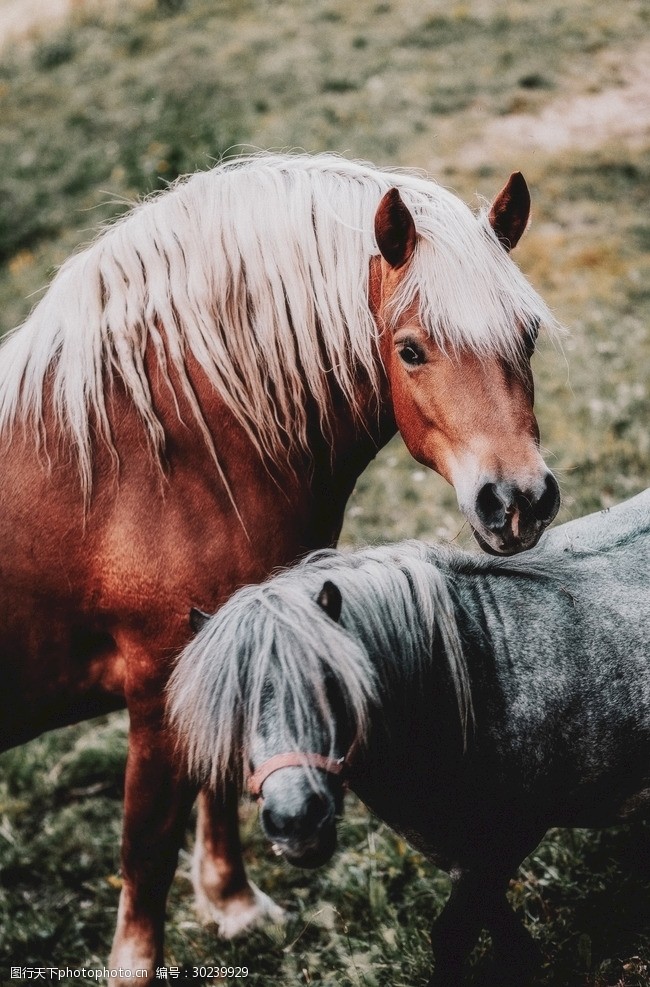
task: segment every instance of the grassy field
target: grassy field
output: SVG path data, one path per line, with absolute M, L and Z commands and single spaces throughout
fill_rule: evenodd
M 538 412 L 546 452 L 564 490 L 560 521 L 616 502 L 650 483 L 650 103 L 650 7 L 642 0 L 605 7 L 594 0 L 467 0 L 460 2 L 405 0 L 160 0 L 109 8 L 76 2 L 69 21 L 0 50 L 0 332 L 20 322 L 56 266 L 103 221 L 123 211 L 126 203 L 191 169 L 204 168 L 234 145 L 337 151 L 376 162 L 424 167 L 472 204 L 495 193 L 512 170 L 522 169 L 532 187 L 535 220 L 516 257 L 570 331 L 561 351 L 542 344 L 535 360 Z M 185 851 L 169 899 L 167 963 L 249 965 L 251 987 L 311 984 L 344 987 L 423 985 L 429 970 L 428 929 L 446 894 L 447 880 L 350 799 L 334 863 L 315 874 L 289 870 L 261 839 L 253 806 L 242 805 L 242 824 L 250 873 L 291 914 L 287 927 L 256 932 L 246 941 L 222 944 L 194 918 Z M 119 893 L 119 832 L 127 723 L 122 714 L 46 736 L 0 758 L 0 985 L 9 984 L 9 966 L 102 965 L 108 954 Z M 512 902 L 542 946 L 546 961 L 537 984 L 547 987 L 639 987 L 650 984 L 650 829 L 642 825 L 603 833 L 554 831 L 523 866 L 511 885 Z M 470 544 L 450 488 L 414 463 L 396 439 L 362 477 L 350 503 L 342 540 L 347 545 L 405 537 L 440 538 Z M 481 983 L 474 963 L 471 983 Z

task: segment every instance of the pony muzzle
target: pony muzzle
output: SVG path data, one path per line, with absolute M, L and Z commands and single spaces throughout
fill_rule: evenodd
M 332 807 L 315 793 L 305 800 L 304 810 L 299 813 L 288 813 L 274 809 L 270 805 L 265 805 L 262 811 L 262 827 L 267 837 L 271 840 L 274 853 L 297 867 L 312 869 L 323 865 L 332 857 L 337 845 L 336 817 Z
M 336 819 L 339 806 L 336 797 L 325 789 L 314 788 L 313 781 L 305 772 L 312 767 L 344 783 L 347 767 L 346 758 L 332 759 L 319 754 L 304 754 L 290 752 L 273 756 L 265 762 L 249 777 L 247 786 L 251 795 L 261 802 L 260 820 L 263 830 L 273 845 L 274 852 L 295 866 L 306 868 L 315 868 L 327 862 L 335 851 L 337 842 Z M 266 798 L 263 793 L 263 785 L 273 775 L 272 790 Z M 299 774 L 292 772 L 285 782 L 279 775 L 288 769 L 302 769 Z M 342 800 L 343 785 L 338 801 Z

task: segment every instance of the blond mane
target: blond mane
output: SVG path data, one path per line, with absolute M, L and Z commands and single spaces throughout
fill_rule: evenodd
M 161 456 L 164 432 L 154 408 L 144 358 L 146 346 L 152 345 L 163 380 L 175 379 L 202 430 L 207 445 L 216 461 L 213 439 L 189 379 L 186 360 L 192 355 L 262 456 L 280 462 L 292 448 L 307 449 L 307 398 L 316 403 L 326 436 L 330 428 L 332 380 L 358 417 L 357 379 L 360 371 L 377 385 L 377 330 L 368 303 L 368 263 L 377 250 L 373 233 L 374 214 L 385 190 L 397 185 L 414 215 L 421 239 L 393 317 L 418 296 L 424 324 L 442 345 L 511 355 L 517 347 L 517 323 L 533 320 L 554 325 L 547 308 L 493 236 L 484 214 L 477 217 L 449 191 L 415 173 L 386 171 L 330 155 L 262 155 L 236 160 L 193 175 L 139 205 L 61 267 L 41 302 L 0 347 L 0 433 L 22 422 L 40 431 L 47 383 L 57 421 L 77 449 L 81 483 L 87 495 L 92 482 L 92 429 L 113 448 L 105 391 L 112 376 L 120 378 L 141 419 L 152 453 Z

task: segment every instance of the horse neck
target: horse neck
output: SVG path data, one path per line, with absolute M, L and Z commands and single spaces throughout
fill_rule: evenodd
M 353 786 L 358 795 L 383 818 L 401 829 L 406 817 L 398 819 L 406 802 L 412 803 L 412 792 L 423 792 L 448 787 L 459 771 L 464 749 L 464 740 L 456 695 L 444 653 L 441 649 L 434 652 L 432 658 L 423 662 L 422 671 L 409 676 L 401 672 L 399 646 L 388 660 L 396 665 L 382 688 L 381 708 L 373 712 L 367 742 Z
M 293 447 L 283 462 L 262 456 L 195 359 L 187 355 L 188 376 L 204 418 L 217 461 L 231 482 L 233 492 L 244 511 L 247 501 L 251 506 L 250 512 L 260 517 L 267 510 L 289 514 L 298 533 L 300 553 L 335 543 L 339 535 L 346 503 L 360 474 L 396 431 L 387 385 L 382 378 L 379 394 L 367 379 L 360 379 L 358 389 L 360 415 L 355 416 L 342 394 L 335 388 L 331 388 L 330 431 L 326 434 L 316 402 L 307 397 L 308 451 Z M 161 380 L 153 347 L 149 344 L 146 354 L 147 373 L 151 384 L 153 406 L 176 457 L 184 468 L 195 470 L 202 461 L 206 472 L 216 473 L 207 442 L 171 370 L 169 384 Z M 170 400 L 170 384 L 177 401 Z M 278 565 L 291 561 L 283 558 Z
M 363 396 L 361 406 L 365 409 L 361 418 L 354 418 L 342 397 L 334 395 L 331 436 L 324 436 L 317 414 L 311 415 L 310 442 L 310 455 L 299 462 L 298 469 L 301 475 L 310 475 L 310 491 L 317 514 L 327 509 L 327 505 L 336 504 L 343 521 L 343 511 L 359 477 L 378 453 L 397 432 L 389 397 L 383 393 L 376 395 L 368 383 L 359 386 Z

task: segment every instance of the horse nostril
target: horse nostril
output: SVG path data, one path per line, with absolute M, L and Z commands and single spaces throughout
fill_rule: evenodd
M 520 519 L 517 523 L 523 525 L 539 522 L 545 526 L 551 522 L 557 513 L 560 501 L 559 487 L 553 474 L 549 470 L 544 477 L 544 489 L 539 497 L 530 491 L 515 488 L 505 483 L 486 483 L 479 491 L 476 502 L 476 515 L 489 531 L 498 531 L 503 530 L 508 522 L 508 516 L 518 514 Z
M 330 814 L 329 809 L 324 799 L 315 793 L 311 793 L 306 803 L 305 811 L 303 817 L 303 825 L 308 832 L 317 829 L 326 821 Z
M 274 812 L 271 808 L 264 807 L 261 814 L 262 825 L 267 835 L 271 839 L 277 839 L 289 834 L 287 830 L 290 830 L 293 817 Z
M 536 501 L 531 502 L 531 513 L 535 519 L 549 525 L 555 517 L 558 511 L 560 503 L 560 493 L 558 484 L 553 474 L 549 471 L 545 478 L 545 488 L 543 493 Z
M 486 483 L 478 493 L 476 501 L 476 514 L 487 529 L 500 529 L 504 525 L 506 517 L 506 505 L 499 495 L 497 485 L 493 483 Z

